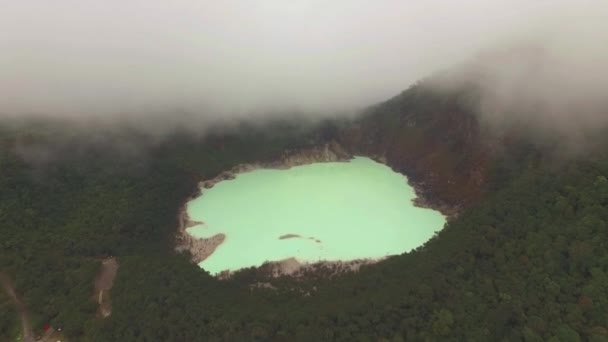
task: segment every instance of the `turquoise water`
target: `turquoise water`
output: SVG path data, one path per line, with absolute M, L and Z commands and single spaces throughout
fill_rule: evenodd
M 357 157 L 346 163 L 318 163 L 294 167 L 286 170 L 261 169 L 237 175 L 235 179 L 220 182 L 210 189 L 205 189 L 202 195 L 188 203 L 187 210 L 191 220 L 205 222 L 188 230 L 195 237 L 206 238 L 221 233 L 226 235 L 225 241 L 200 266 L 213 274 L 225 270 L 231 270 L 260 265 L 266 261 L 276 261 L 292 257 L 305 262 L 348 260 L 363 258 L 377 258 L 409 251 L 421 245 L 443 227 L 446 219 L 439 212 L 413 206 L 412 201 L 415 196 L 413 188 L 408 185 L 405 177 L 386 166 L 364 157 Z M 280 239 L 289 234 L 301 236 Z

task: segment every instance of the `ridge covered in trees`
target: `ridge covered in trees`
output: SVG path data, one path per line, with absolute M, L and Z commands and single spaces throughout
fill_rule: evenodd
M 327 122 L 305 131 L 283 123 L 262 129 L 250 128 L 237 134 L 213 134 L 198 138 L 178 132 L 148 147 L 128 128 L 105 133 L 114 146 L 107 146 L 83 132 L 71 135 L 51 123 L 6 124 L 0 131 L 0 269 L 11 278 L 28 309 L 35 329 L 39 332 L 44 324 L 63 327 L 66 336 L 73 341 L 534 341 L 608 341 L 608 171 L 608 155 L 594 150 L 567 160 L 556 158 L 559 140 L 546 142 L 542 146 L 525 138 L 513 139 L 500 151 L 482 148 L 483 138 L 471 107 L 474 97 L 467 93 L 437 94 L 419 85 L 372 109 L 355 123 Z M 229 280 L 219 281 L 189 261 L 189 256 L 173 251 L 178 208 L 196 188 L 198 182 L 240 163 L 276 158 L 283 150 L 315 145 L 334 137 L 355 152 L 386 156 L 388 164 L 432 188 L 426 194 L 438 204 L 460 205 L 459 215 L 423 247 L 352 273 L 328 278 L 317 274 L 309 277 L 268 279 L 256 269 L 244 269 Z M 112 315 L 105 319 L 97 317 L 92 285 L 102 257 L 115 255 L 121 264 L 112 293 Z M 0 292 L 0 340 L 11 340 L 20 332 L 17 314 L 5 294 Z M 430 146 L 425 155 L 416 153 L 415 146 Z M 250 285 L 270 281 L 272 288 Z M 424 171 L 436 173 L 436 178 L 425 178 Z M 462 199 L 456 195 L 466 189 Z

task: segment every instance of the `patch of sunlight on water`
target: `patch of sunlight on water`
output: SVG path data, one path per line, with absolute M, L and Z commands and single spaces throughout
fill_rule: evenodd
M 277 261 L 291 257 L 306 262 L 348 260 L 363 258 L 376 258 L 407 252 L 423 244 L 444 226 L 445 218 L 437 211 L 416 207 L 412 203 L 415 193 L 405 177 L 386 166 L 364 157 L 357 157 L 348 162 L 318 163 L 294 167 L 286 170 L 261 169 L 237 175 L 235 179 L 220 182 L 210 189 L 205 189 L 203 195 L 189 202 L 187 209 L 190 219 L 205 223 L 188 229 L 189 233 L 196 237 L 205 238 L 221 233 L 226 235 L 225 241 L 200 266 L 213 274 L 223 271 L 261 265 L 266 261 Z M 300 236 L 279 239 L 290 234 Z

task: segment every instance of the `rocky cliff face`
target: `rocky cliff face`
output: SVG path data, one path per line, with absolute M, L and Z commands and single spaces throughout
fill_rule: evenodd
M 338 142 L 331 140 L 333 141 L 317 147 L 305 149 L 297 151 L 287 151 L 281 156 L 280 160 L 267 166 L 274 168 L 289 168 L 294 166 L 311 164 L 317 162 L 333 162 L 346 161 L 352 158 L 352 154 L 348 152 Z
M 339 131 L 338 140 L 350 153 L 371 156 L 385 163 L 397 171 L 406 175 L 419 194 L 418 204 L 435 208 L 449 216 L 454 215 L 462 208 L 480 199 L 487 181 L 491 163 L 492 153 L 485 142 L 476 116 L 470 107 L 462 103 L 462 95 L 440 94 L 421 87 L 414 87 L 397 97 L 370 109 L 364 117 Z
M 319 162 L 334 162 L 347 161 L 351 159 L 352 155 L 336 141 L 332 141 L 313 147 L 301 149 L 284 151 L 277 159 L 266 163 L 240 164 L 229 170 L 223 172 L 212 179 L 202 181 L 200 184 L 201 191 L 212 187 L 219 182 L 230 179 L 234 179 L 237 174 L 251 171 L 257 169 L 263 168 L 270 169 L 288 169 L 295 166 L 304 165 Z

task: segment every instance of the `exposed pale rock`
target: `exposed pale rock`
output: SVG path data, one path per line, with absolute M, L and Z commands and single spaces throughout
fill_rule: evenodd
M 266 278 L 277 278 L 283 276 L 287 276 L 295 278 L 306 277 L 307 275 L 314 274 L 330 277 L 341 274 L 359 271 L 362 266 L 374 264 L 386 258 L 372 259 L 359 259 L 347 261 L 323 261 L 311 263 L 305 262 L 301 262 L 292 257 L 283 260 L 265 263 L 258 268 Z M 239 271 L 224 271 L 217 275 L 219 279 L 227 279 Z
M 295 166 L 304 165 L 321 162 L 345 162 L 353 158 L 352 154 L 348 153 L 341 145 L 334 141 L 320 146 L 292 151 L 286 151 L 275 161 L 267 163 L 240 164 L 227 171 L 221 173 L 212 179 L 201 181 L 198 186 L 203 190 L 212 188 L 216 184 L 222 181 L 234 179 L 238 174 L 252 171 L 258 169 L 288 169 Z
M 179 217 L 179 225 L 178 232 L 176 236 L 176 251 L 188 250 L 191 255 L 191 260 L 196 263 L 199 263 L 209 257 L 221 243 L 223 243 L 226 237 L 224 234 L 217 234 L 209 238 L 196 238 L 187 232 L 187 228 L 195 226 L 204 223 L 190 220 L 188 216 L 185 204 L 180 210 Z

